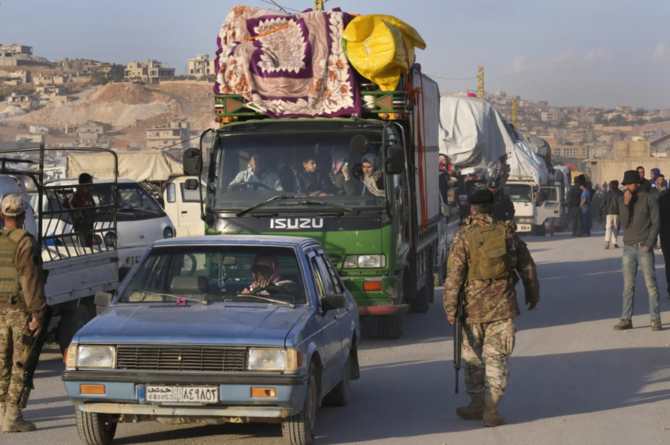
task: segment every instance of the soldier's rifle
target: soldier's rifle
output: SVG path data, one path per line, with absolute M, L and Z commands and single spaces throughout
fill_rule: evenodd
M 459 290 L 458 295 L 457 309 L 454 322 L 454 339 L 453 337 L 454 351 L 453 358 L 455 373 L 455 393 L 459 394 L 459 372 L 462 366 L 462 337 L 463 325 L 465 321 L 464 294 L 465 290 L 464 289 L 465 284 L 462 284 Z
M 21 406 L 23 397 L 27 389 L 34 389 L 33 380 L 39 361 L 40 355 L 47 338 L 49 325 L 53 314 L 53 310 L 50 306 L 46 306 L 40 330 L 36 337 L 24 335 L 21 341 L 26 345 L 31 345 L 30 349 L 23 354 L 15 364 L 23 373 L 22 387 L 18 399 L 17 404 Z

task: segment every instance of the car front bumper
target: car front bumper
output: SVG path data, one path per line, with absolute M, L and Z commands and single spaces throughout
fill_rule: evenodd
M 162 417 L 179 416 L 212 417 L 268 418 L 282 419 L 302 412 L 307 391 L 306 378 L 301 376 L 215 375 L 181 375 L 174 373 L 135 373 L 107 371 L 69 371 L 64 373 L 63 380 L 68 395 L 78 411 L 96 413 L 127 415 L 142 415 Z M 146 402 L 140 402 L 138 386 L 148 384 L 182 386 L 196 385 L 219 386 L 219 400 L 217 404 L 207 405 L 169 405 Z M 251 398 L 251 389 L 260 387 L 276 389 L 276 398 Z M 105 385 L 104 395 L 81 395 L 81 385 Z

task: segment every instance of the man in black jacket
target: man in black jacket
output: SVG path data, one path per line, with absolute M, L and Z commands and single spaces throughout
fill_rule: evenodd
M 619 230 L 619 199 L 623 194 L 619 189 L 619 182 L 615 180 L 610 182 L 608 190 L 600 207 L 600 215 L 606 214 L 606 224 L 605 249 L 609 249 L 611 247 L 618 248 L 617 238 Z
M 651 182 L 647 179 L 645 177 L 645 168 L 641 166 L 637 167 L 637 171 L 640 177 L 640 187 L 641 191 L 648 193 L 652 192 L 651 191 L 652 186 Z
M 580 186 L 581 180 L 581 176 L 576 177 L 572 186 L 570 189 L 568 197 L 568 205 L 570 213 L 572 224 L 572 236 L 578 236 L 578 231 L 581 225 L 581 211 L 580 213 L 581 196 L 582 192 Z
M 499 191 L 496 181 L 490 181 L 489 190 L 493 193 L 495 201 L 494 202 L 494 209 L 493 218 L 497 220 L 506 222 L 514 220 L 515 210 L 512 200 L 505 194 Z

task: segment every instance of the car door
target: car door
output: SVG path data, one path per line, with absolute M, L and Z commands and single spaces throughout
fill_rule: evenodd
M 342 355 L 342 346 L 339 319 L 339 310 L 332 310 L 324 313 L 321 304 L 322 298 L 335 293 L 335 286 L 323 261 L 323 257 L 316 252 L 312 251 L 310 255 L 310 261 L 319 297 L 319 311 L 317 318 L 322 331 L 322 337 L 324 342 L 325 360 L 324 379 L 323 383 L 326 388 L 330 389 L 339 382 L 341 371 L 336 365 Z
M 357 327 L 357 314 L 358 308 L 353 297 L 348 293 L 327 254 L 321 252 L 321 256 L 325 265 L 334 284 L 335 293 L 339 295 L 344 295 L 347 301 L 345 308 L 338 310 L 339 322 L 343 355 L 343 358 L 347 356 L 352 347 L 351 342 Z

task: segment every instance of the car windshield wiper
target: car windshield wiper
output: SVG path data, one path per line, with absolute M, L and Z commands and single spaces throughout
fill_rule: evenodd
M 289 206 L 312 205 L 318 205 L 333 208 L 339 210 L 343 212 L 350 213 L 356 215 L 360 213 L 360 211 L 355 209 L 337 204 L 324 201 L 320 201 L 308 199 L 304 199 L 306 200 L 296 202 L 281 204 L 283 206 Z M 299 197 L 300 200 L 305 197 Z
M 295 308 L 295 304 L 286 301 L 278 300 L 260 295 L 246 294 L 239 294 L 235 296 L 238 298 L 254 298 L 273 303 L 280 304 L 288 306 L 292 308 Z M 291 296 L 289 295 L 287 294 L 287 296 Z
M 210 302 L 208 300 L 204 300 L 176 295 L 160 293 L 158 293 L 150 292 L 153 294 L 159 296 L 172 298 L 179 299 L 187 301 L 196 302 L 205 305 L 209 305 Z
M 282 195 L 280 196 L 276 196 L 264 201 L 251 206 L 237 213 L 236 216 L 240 217 L 257 209 L 272 203 L 274 202 L 292 199 L 299 199 L 306 198 L 306 196 L 296 195 Z

